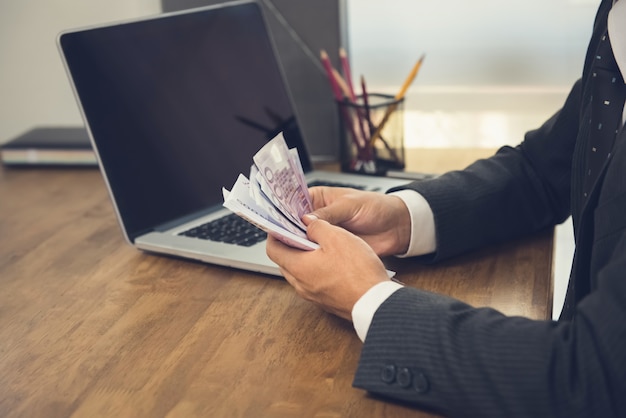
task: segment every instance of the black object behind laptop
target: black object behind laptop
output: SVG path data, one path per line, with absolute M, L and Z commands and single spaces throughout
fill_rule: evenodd
M 42 166 L 76 166 L 95 167 L 97 163 L 87 132 L 82 126 L 37 126 L 0 145 L 0 159 L 4 165 L 17 167 Z
M 327 172 L 312 171 L 311 164 L 260 7 L 255 1 L 239 1 L 227 4 L 65 32 L 59 36 L 58 43 L 123 231 L 128 242 L 140 249 L 277 275 L 280 270 L 266 257 L 264 243 L 241 245 L 190 235 L 188 231 L 231 214 L 222 205 L 221 187 L 233 185 L 239 172 L 248 174 L 253 154 L 281 130 L 289 146 L 298 148 L 307 180 L 350 184 L 381 191 L 406 181 Z

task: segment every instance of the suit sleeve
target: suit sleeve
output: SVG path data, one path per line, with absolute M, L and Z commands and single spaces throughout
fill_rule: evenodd
M 379 395 L 396 399 L 450 416 L 461 417 L 626 417 L 626 260 L 626 226 L 622 216 L 626 211 L 626 195 L 620 188 L 602 210 L 615 216 L 603 216 L 596 210 L 596 229 L 599 239 L 594 245 L 607 257 L 595 257 L 590 281 L 598 285 L 576 306 L 571 321 L 536 321 L 519 317 L 507 317 L 490 308 L 475 308 L 454 299 L 406 287 L 394 293 L 377 310 L 367 334 L 354 382 L 355 386 Z M 562 110 L 539 129 L 528 134 L 520 147 L 502 149 L 492 158 L 477 162 L 465 170 L 448 174 L 437 180 L 414 184 L 410 187 L 423 194 L 434 210 L 438 248 L 433 260 L 448 257 L 479 246 L 508 239 L 558 223 L 567 217 L 570 211 L 571 160 L 577 131 L 582 85 L 577 81 Z M 623 169 L 626 156 L 622 153 L 612 166 Z M 624 187 L 618 173 L 614 173 L 614 186 Z
M 626 329 L 623 322 L 626 317 L 626 232 L 622 230 L 615 257 L 599 273 L 599 287 L 579 304 L 571 322 L 535 321 L 519 317 L 507 317 L 490 308 L 473 308 L 457 300 L 411 288 L 400 289 L 384 302 L 376 313 L 364 344 L 354 384 L 373 393 L 407 402 L 454 417 L 603 417 L 626 417 Z
M 464 170 L 450 172 L 432 180 L 415 182 L 403 187 L 417 191 L 427 200 L 434 213 L 437 239 L 437 251 L 433 254 L 422 258 L 426 261 L 436 261 L 487 245 L 518 237 L 563 222 L 570 214 L 570 201 L 571 163 L 578 130 L 579 115 L 578 111 L 581 98 L 581 83 L 579 80 L 572 89 L 563 108 L 538 129 L 527 133 L 523 142 L 517 147 L 503 147 L 493 157 L 475 162 Z

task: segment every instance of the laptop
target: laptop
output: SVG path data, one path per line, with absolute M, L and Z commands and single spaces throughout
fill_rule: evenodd
M 290 148 L 297 148 L 309 184 L 343 185 L 383 192 L 408 180 L 312 170 L 310 159 L 260 5 L 253 1 L 237 1 L 218 5 L 63 32 L 58 36 L 58 46 L 125 238 L 134 247 L 149 252 L 180 257 L 272 275 L 280 275 L 279 269 L 265 254 L 265 235 L 251 226 L 223 207 L 222 187 L 232 187 L 239 173 L 248 174 L 253 155 L 270 139 L 282 131 Z M 239 237 L 229 235 L 231 223 L 244 223 L 241 229 Z

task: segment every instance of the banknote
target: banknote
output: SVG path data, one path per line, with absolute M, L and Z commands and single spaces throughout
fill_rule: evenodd
M 258 187 L 259 189 L 257 193 L 271 201 L 275 208 L 278 210 L 293 223 L 306 232 L 306 227 L 300 219 L 298 219 L 297 214 L 291 212 L 289 207 L 284 206 L 284 203 L 275 197 L 271 188 L 268 184 L 264 177 L 257 172 L 255 179 L 255 188 Z
M 276 220 L 276 212 L 265 212 L 265 209 L 257 204 L 250 190 L 251 182 L 241 173 L 231 191 L 222 188 L 224 200 L 224 206 L 277 239 L 289 246 L 303 250 L 315 250 L 319 248 L 319 244 L 308 240 L 305 233 L 298 228 L 288 222 L 284 223 Z M 387 270 L 388 277 L 391 278 L 395 276 L 395 271 Z
M 312 211 L 312 204 L 302 169 L 296 154 L 289 150 L 281 132 L 261 148 L 253 158 L 259 174 L 265 181 L 260 185 L 267 188 L 264 192 L 268 195 L 278 208 L 282 210 L 285 215 L 293 218 L 299 223 L 302 216 Z
M 303 215 L 312 211 L 311 201 L 300 160 L 296 149 L 289 149 L 281 132 L 256 153 L 253 160 L 248 179 L 241 173 L 231 191 L 223 188 L 224 206 L 265 231 L 269 234 L 294 247 L 309 250 L 317 248 L 317 244 L 308 240 L 306 234 L 306 228 L 301 219 Z
M 224 206 L 266 232 L 270 235 L 293 247 L 305 250 L 313 250 L 320 247 L 317 244 L 308 240 L 305 233 L 287 219 L 270 204 L 264 203 L 259 205 L 253 196 L 250 189 L 252 183 L 241 173 L 231 191 L 223 188 Z
M 258 172 L 255 166 L 252 166 L 250 173 L 249 184 L 248 186 L 249 194 L 254 200 L 256 204 L 268 214 L 275 223 L 295 233 L 302 233 L 305 237 L 306 229 L 301 220 L 296 221 L 293 217 L 281 210 L 275 205 L 270 196 L 267 195 L 263 188 L 256 179 L 259 179 Z M 264 181 L 261 177 L 260 181 Z
M 296 149 L 289 149 L 281 133 L 266 144 L 253 158 L 254 162 L 250 170 L 250 179 L 240 173 L 231 191 L 222 188 L 224 199 L 224 206 L 284 243 L 292 247 L 304 250 L 314 250 L 319 248 L 318 244 L 309 240 L 306 234 L 306 226 L 301 222 L 302 215 L 312 212 L 312 205 L 302 167 Z M 387 274 L 390 278 L 394 276 L 395 272 L 387 270 Z

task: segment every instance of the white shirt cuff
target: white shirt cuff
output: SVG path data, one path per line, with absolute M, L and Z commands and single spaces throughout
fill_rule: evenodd
M 430 206 L 424 197 L 416 191 L 408 189 L 390 193 L 390 195 L 398 196 L 404 202 L 410 213 L 411 225 L 411 236 L 408 251 L 404 254 L 398 255 L 398 257 L 408 257 L 433 253 L 436 249 L 436 241 L 434 215 Z
M 396 291 L 404 286 L 391 280 L 379 283 L 368 290 L 354 305 L 352 311 L 352 319 L 355 330 L 359 338 L 364 342 L 368 331 L 375 313 L 383 302 Z

